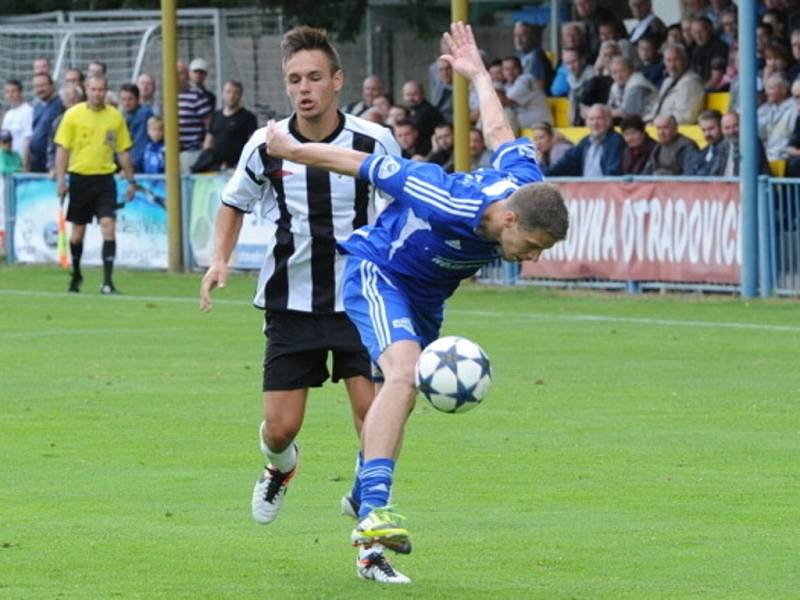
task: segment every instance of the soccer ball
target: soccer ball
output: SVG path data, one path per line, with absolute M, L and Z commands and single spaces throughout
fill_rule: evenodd
M 436 410 L 451 413 L 465 412 L 477 406 L 485 397 L 491 387 L 492 377 L 490 361 L 484 351 L 475 343 L 465 338 L 456 336 L 448 336 L 437 339 L 424 349 L 417 360 L 415 376 L 417 389 Z

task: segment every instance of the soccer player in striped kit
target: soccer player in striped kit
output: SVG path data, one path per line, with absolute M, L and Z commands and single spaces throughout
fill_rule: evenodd
M 337 254 L 336 244 L 369 221 L 375 205 L 371 184 L 269 156 L 264 128 L 257 130 L 244 147 L 236 171 L 222 193 L 222 202 L 216 221 L 214 258 L 201 283 L 201 307 L 210 310 L 212 289 L 226 286 L 229 259 L 237 241 L 243 218 L 263 199 L 263 212 L 275 225 L 274 235 L 270 237 L 253 304 L 265 311 L 266 354 L 264 364 L 264 419 L 258 436 L 267 465 L 255 486 L 252 498 L 252 514 L 257 523 L 268 524 L 277 517 L 288 485 L 297 470 L 298 448 L 295 440 L 302 425 L 309 388 L 321 386 L 329 376 L 325 359 L 332 352 L 332 380 L 344 380 L 351 402 L 356 432 L 360 434 L 362 422 L 374 397 L 370 359 L 354 326 L 345 314 L 341 294 L 344 257 Z M 328 146 L 399 156 L 401 151 L 388 128 L 340 112 L 336 97 L 344 82 L 339 57 L 324 30 L 299 26 L 285 34 L 282 44 L 285 86 L 294 111 L 291 116 L 276 125 L 298 143 L 320 142 Z M 400 581 L 405 577 L 392 569 L 379 546 L 370 546 L 368 557 L 359 556 L 362 577 L 384 581 Z M 342 502 L 343 512 L 355 517 L 360 501 L 358 480 Z
M 422 348 L 438 337 L 444 314 L 444 304 L 462 280 L 472 276 L 482 266 L 501 257 L 509 261 L 538 260 L 542 252 L 566 237 L 569 213 L 558 189 L 544 182 L 531 141 L 523 137 L 515 140 L 469 27 L 455 22 L 444 38 L 450 53 L 442 56 L 459 73 L 470 79 L 478 94 L 486 142 L 494 151 L 491 167 L 468 173 L 447 174 L 439 165 L 315 144 L 298 144 L 272 123 L 267 125 L 267 142 L 270 153 L 296 162 L 327 169 L 370 182 L 393 198 L 374 225 L 359 229 L 339 246 L 347 256 L 343 295 L 346 308 L 372 358 L 386 378 L 368 413 L 363 426 L 364 462 L 358 476 L 361 487 L 358 522 L 351 534 L 351 543 L 367 547 L 372 543 L 407 554 L 411 549 L 409 533 L 389 504 L 396 461 L 400 452 L 405 425 L 415 401 L 415 365 Z

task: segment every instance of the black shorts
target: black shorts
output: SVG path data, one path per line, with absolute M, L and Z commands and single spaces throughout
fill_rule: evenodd
M 67 220 L 75 224 L 87 224 L 92 222 L 94 215 L 99 219 L 105 217 L 115 217 L 117 201 L 116 185 L 113 174 L 103 175 L 82 175 L 74 173 L 69 173 L 69 206 L 67 214 Z
M 371 361 L 356 329 L 344 313 L 320 315 L 290 311 L 272 311 L 265 314 L 265 334 L 267 338 L 263 377 L 263 390 L 290 390 L 321 386 L 330 376 L 333 382 L 357 376 L 371 377 Z M 332 375 L 327 368 L 328 352 L 332 353 Z

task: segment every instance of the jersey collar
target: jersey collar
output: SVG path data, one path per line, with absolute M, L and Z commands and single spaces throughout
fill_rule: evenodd
M 337 138 L 345 127 L 345 115 L 339 110 L 337 110 L 338 124 L 334 131 L 325 138 L 319 141 L 318 143 L 329 143 Z M 314 141 L 304 137 L 298 130 L 296 126 L 297 115 L 293 114 L 290 119 L 288 128 L 291 134 L 302 143 L 308 143 Z

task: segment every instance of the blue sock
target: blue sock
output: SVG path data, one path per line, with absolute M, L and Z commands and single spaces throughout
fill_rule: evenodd
M 359 475 L 361 490 L 361 503 L 359 511 L 359 519 L 364 518 L 372 509 L 387 506 L 390 495 L 395 462 L 388 458 L 375 458 L 365 462 Z
M 363 453 L 359 451 L 356 458 L 355 475 L 353 485 L 350 494 L 351 497 L 359 506 L 361 502 L 361 485 L 359 475 L 364 463 L 363 457 Z

